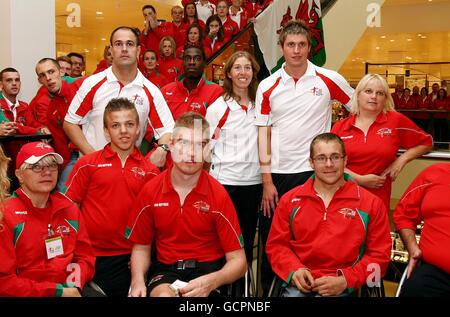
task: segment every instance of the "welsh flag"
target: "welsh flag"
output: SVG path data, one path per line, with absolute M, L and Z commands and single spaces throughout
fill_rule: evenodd
M 324 41 L 320 0 L 274 0 L 269 7 L 260 14 L 256 19 L 254 29 L 258 37 L 258 43 L 263 55 L 266 66 L 272 73 L 281 67 L 284 60 L 279 48 L 278 41 L 278 37 L 283 26 L 289 21 L 293 19 L 298 20 L 302 20 L 310 27 L 312 34 L 312 44 L 310 56 L 310 61 L 318 66 L 324 65 L 326 60 Z

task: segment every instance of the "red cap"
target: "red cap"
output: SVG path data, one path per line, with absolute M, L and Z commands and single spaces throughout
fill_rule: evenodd
M 62 164 L 63 160 L 62 156 L 55 152 L 53 148 L 49 145 L 45 143 L 41 142 L 32 142 L 24 145 L 20 150 L 16 158 L 16 169 L 19 169 L 24 162 L 30 164 L 35 164 L 44 157 L 48 155 L 54 155 L 58 164 Z

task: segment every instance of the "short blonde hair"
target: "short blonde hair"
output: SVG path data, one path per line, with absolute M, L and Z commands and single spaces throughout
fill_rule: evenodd
M 385 79 L 381 76 L 377 74 L 366 74 L 359 82 L 354 92 L 351 104 L 350 112 L 353 114 L 359 113 L 358 97 L 359 93 L 363 91 L 371 80 L 376 80 L 382 85 L 386 98 L 385 104 L 382 111 L 385 113 L 388 111 L 395 111 L 394 107 L 394 103 L 391 95 L 389 91 L 389 87 Z
M 159 50 L 162 57 L 163 55 L 163 46 L 165 41 L 169 41 L 171 43 L 172 49 L 172 53 L 171 55 L 174 59 L 176 56 L 175 57 L 176 49 L 176 44 L 172 36 L 166 36 L 162 38 L 159 45 Z

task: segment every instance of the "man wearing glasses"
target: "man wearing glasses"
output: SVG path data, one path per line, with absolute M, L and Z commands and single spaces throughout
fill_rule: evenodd
M 213 103 L 218 98 L 222 95 L 222 87 L 212 82 L 206 80 L 203 73 L 206 65 L 206 57 L 202 47 L 193 45 L 185 45 L 182 65 L 184 73 L 178 82 L 170 83 L 163 87 L 161 91 L 176 121 L 183 113 L 191 111 L 199 113 L 205 116 L 207 107 Z
M 315 137 L 311 143 L 309 163 L 314 173 L 308 181 L 283 195 L 275 212 L 266 247 L 268 258 L 275 273 L 285 282 L 286 287 L 283 297 L 339 296 L 347 296 L 363 285 L 371 286 L 384 276 L 390 259 L 391 241 L 386 208 L 381 200 L 355 183 L 344 171 L 347 159 L 344 144 L 338 136 L 332 133 L 324 133 Z
M 174 123 L 172 116 L 168 107 L 158 88 L 145 78 L 138 69 L 138 59 L 140 51 L 139 35 L 136 29 L 128 27 L 118 27 L 111 34 L 110 41 L 113 60 L 112 66 L 102 72 L 92 75 L 85 80 L 72 101 L 66 116 L 63 128 L 70 139 L 77 147 L 83 155 L 102 149 L 108 142 L 103 131 L 103 112 L 108 102 L 114 98 L 125 98 L 130 100 L 136 108 L 139 114 L 140 134 L 136 144 L 139 148 L 148 123 L 151 127 L 159 145 L 167 145 Z M 167 153 L 164 149 L 158 147 L 150 157 L 150 161 L 159 167 L 164 165 Z

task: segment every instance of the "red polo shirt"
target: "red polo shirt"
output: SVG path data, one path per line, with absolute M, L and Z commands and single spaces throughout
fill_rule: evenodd
M 147 183 L 139 195 L 133 208 L 133 213 L 129 220 L 126 235 L 132 242 L 144 245 L 155 243 L 157 251 L 157 261 L 167 264 L 172 264 L 179 260 L 195 259 L 201 262 L 217 260 L 229 252 L 237 250 L 243 247 L 243 240 L 236 213 L 232 202 L 223 186 L 206 172 L 202 171 L 196 187 L 186 196 L 183 206 L 180 202 L 180 197 L 171 184 L 170 176 L 172 169 L 170 168 Z
M 396 230 L 403 229 L 410 229 L 415 231 L 417 226 L 423 218 L 425 225 L 421 232 L 420 246 L 424 261 L 430 264 L 434 265 L 450 274 L 450 198 L 450 163 L 438 163 L 424 169 L 415 179 L 404 193 L 395 210 L 393 215 L 393 219 Z
M 354 125 L 356 116 L 355 114 L 337 122 L 332 128 L 331 132 L 335 133 L 341 137 L 344 143 L 348 159 L 347 168 L 360 175 L 373 174 L 379 175 L 396 159 L 399 148 L 410 148 L 419 145 L 433 145 L 432 137 L 421 129 L 407 117 L 395 111 L 388 111 L 385 115 L 382 111 L 377 118 L 372 124 L 366 134 Z M 383 187 L 379 189 L 367 189 L 384 201 L 388 209 L 390 205 L 391 185 L 391 181 L 388 176 Z
M 169 82 L 166 77 L 155 70 L 154 71 L 148 72 L 143 73 L 145 77 L 149 80 L 160 89 L 164 86 L 169 83 Z M 152 130 L 152 134 L 153 136 L 153 132 Z
M 168 82 L 173 82 L 177 81 L 178 76 L 183 73 L 182 62 L 180 59 L 178 59 L 171 57 L 160 57 L 158 64 L 159 64 L 158 69 L 161 74 L 167 78 Z
M 197 87 L 189 93 L 186 87 L 183 86 L 184 78 L 182 78 L 180 82 L 170 83 L 162 88 L 161 91 L 172 113 L 172 115 L 175 121 L 185 112 L 193 111 L 202 114 L 204 117 L 206 114 L 206 110 L 215 100 L 221 96 L 223 92 L 222 87 L 212 82 L 205 80 L 204 76 L 202 76 Z
M 132 245 L 123 235 L 131 209 L 139 192 L 147 181 L 148 181 L 160 172 L 153 164 L 144 159 L 137 148 L 127 159 L 123 167 L 117 152 L 113 152 L 108 144 L 104 149 L 82 157 L 77 161 L 66 184 L 65 195 L 75 202 L 81 204 L 81 211 L 86 221 L 88 231 L 96 256 L 110 256 L 131 253 Z

